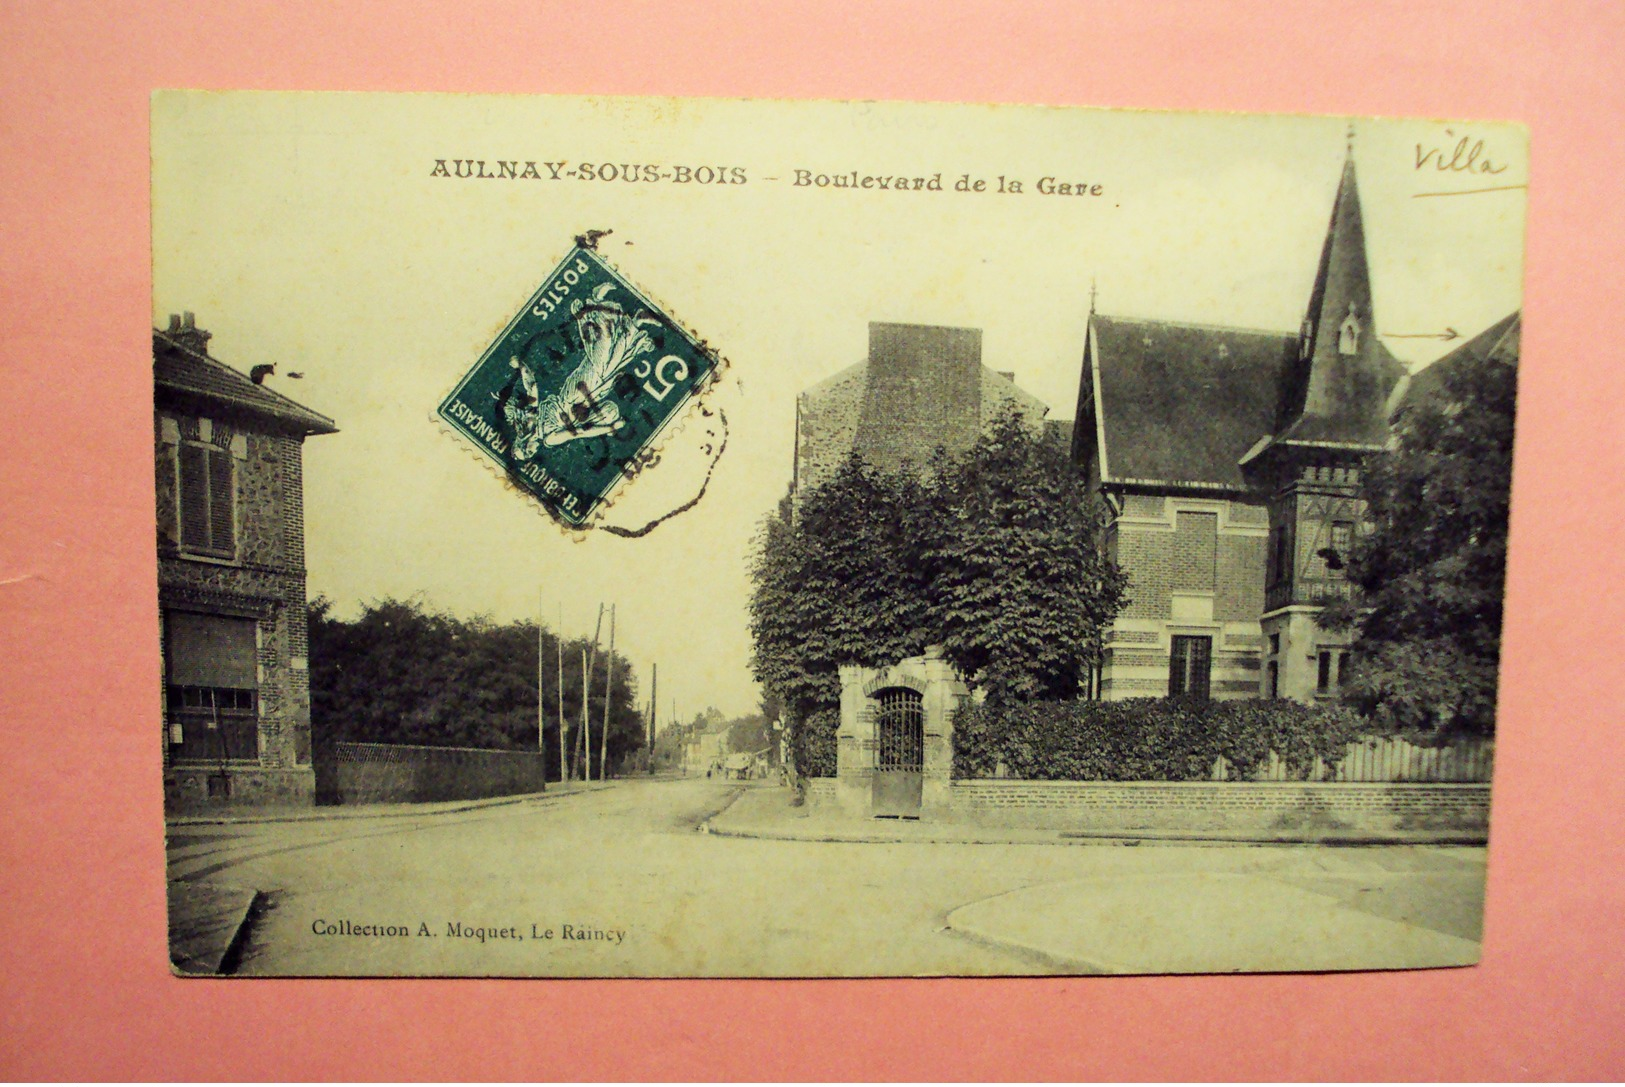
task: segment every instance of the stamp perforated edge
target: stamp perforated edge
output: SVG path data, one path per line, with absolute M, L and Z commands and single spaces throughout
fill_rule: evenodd
M 587 518 L 578 526 L 568 522 L 539 497 L 514 481 L 506 466 L 446 420 L 439 410 L 466 382 L 473 371 L 525 312 L 524 304 L 470 366 L 456 378 L 429 410 L 430 420 L 446 436 L 569 539 L 580 542 L 605 526 L 606 515 L 628 484 L 654 472 L 652 468 L 628 475 L 624 470 L 616 474 Z M 659 312 L 697 347 L 711 363 L 711 371 L 693 386 L 680 404 L 647 439 L 639 453 L 640 459 L 658 458 L 666 447 L 687 430 L 693 417 L 701 413 L 705 397 L 715 388 L 732 363 L 694 330 L 670 305 L 653 296 L 594 245 L 581 244 L 580 235 L 566 252 L 565 261 L 577 248 L 586 249 L 616 275 L 631 293 L 647 306 Z M 527 301 L 535 295 L 534 290 L 525 296 Z

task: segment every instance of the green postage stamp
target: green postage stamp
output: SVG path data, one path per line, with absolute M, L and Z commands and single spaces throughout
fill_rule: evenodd
M 568 254 L 437 409 L 439 417 L 501 466 L 514 484 L 539 500 L 554 516 L 571 528 L 582 528 L 608 502 L 617 484 L 635 475 L 654 455 L 656 438 L 702 390 L 721 368 L 718 356 L 679 325 L 591 249 L 579 245 Z

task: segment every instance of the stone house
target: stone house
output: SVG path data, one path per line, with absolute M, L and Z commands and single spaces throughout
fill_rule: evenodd
M 1064 444 L 1070 434 L 1044 418 L 1049 407 L 1014 383 L 1014 373 L 995 371 L 982 364 L 982 338 L 980 329 L 874 322 L 869 325 L 869 357 L 802 393 L 797 402 L 794 478 L 790 500 L 828 480 L 854 451 L 868 464 L 887 469 L 923 468 L 939 446 L 955 454 L 972 446 L 1002 412 L 1013 409 L 1030 428 Z M 946 809 L 951 765 L 951 714 L 967 690 L 936 648 L 885 670 L 843 665 L 836 761 L 840 804 L 850 812 L 909 818 Z
M 868 357 L 803 392 L 797 399 L 793 496 L 826 482 L 853 451 L 871 465 L 887 468 L 925 465 L 938 445 L 958 453 L 971 446 L 1001 412 L 1011 407 L 1035 428 L 1044 427 L 1048 407 L 1014 383 L 1014 373 L 994 371 L 983 365 L 981 329 L 871 322 Z
M 208 355 L 208 336 L 189 313 L 171 318 L 167 329 L 154 329 L 156 511 L 162 681 L 163 764 L 167 805 L 203 802 L 311 802 L 314 791 L 310 713 L 301 447 L 306 437 L 337 432 L 332 420 L 293 401 Z

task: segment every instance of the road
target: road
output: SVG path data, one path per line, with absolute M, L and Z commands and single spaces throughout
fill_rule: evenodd
M 1057 963 L 1032 949 L 972 939 L 948 928 L 949 913 L 991 912 L 999 902 L 1033 901 L 1032 913 L 1064 903 L 1067 887 L 1135 887 L 1140 879 L 1263 881 L 1275 892 L 1355 906 L 1372 923 L 1459 942 L 1479 940 L 1483 870 L 1481 850 L 1077 846 L 795 842 L 726 838 L 698 833 L 697 826 L 732 798 L 738 785 L 697 780 L 622 782 L 601 791 L 450 813 L 172 828 L 169 878 L 192 885 L 246 887 L 264 892 L 235 972 L 248 975 L 674 976 L 999 975 L 1054 973 Z

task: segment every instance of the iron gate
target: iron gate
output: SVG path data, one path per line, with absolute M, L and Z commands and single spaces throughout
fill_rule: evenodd
M 876 722 L 876 761 L 872 795 L 872 810 L 876 817 L 917 818 L 920 810 L 923 776 L 924 720 L 922 695 L 914 691 L 900 688 L 878 693 L 879 712 Z

